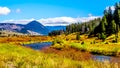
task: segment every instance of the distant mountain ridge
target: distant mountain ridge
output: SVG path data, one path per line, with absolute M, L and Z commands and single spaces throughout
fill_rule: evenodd
M 40 23 L 36 21 L 32 21 L 26 25 L 25 26 L 26 29 L 29 30 L 36 32 L 43 35 L 48 35 L 49 31 L 45 26 Z
M 65 30 L 65 27 L 67 26 L 45 26 L 43 25 L 39 22 L 35 20 L 30 22 L 29 23 L 24 25 L 20 24 L 8 23 L 0 23 L 0 31 L 5 30 L 16 32 L 25 34 L 38 35 L 48 35 L 49 32 L 55 30 Z
M 47 30 L 48 28 L 50 32 L 56 30 L 66 30 L 66 26 L 46 26 Z
M 22 25 L 11 23 L 0 23 L 0 30 L 6 30 L 13 31 L 17 31 L 15 30 L 19 31 L 24 28 L 24 25 Z

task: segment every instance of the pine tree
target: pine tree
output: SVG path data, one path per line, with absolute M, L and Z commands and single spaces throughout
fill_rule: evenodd
M 106 26 L 105 25 L 107 24 L 105 15 L 102 19 L 102 20 L 99 25 L 100 29 L 100 33 L 98 34 L 98 38 L 103 40 L 104 42 L 106 38 Z
M 88 25 L 89 31 L 89 35 L 91 31 L 92 33 L 92 25 L 90 25 L 92 24 Z
M 106 34 L 105 33 L 101 33 L 101 37 L 102 41 L 105 41 L 106 37 Z
M 76 35 L 76 40 L 80 40 L 80 34 L 78 32 Z
M 114 19 L 116 23 L 116 38 L 118 38 L 118 35 L 120 23 L 120 3 L 116 3 L 115 5 L 114 18 Z
M 85 30 L 84 28 L 85 32 L 86 34 L 88 30 L 87 29 L 88 27 L 86 22 L 85 24 Z
M 112 32 L 110 33 L 115 34 L 116 30 L 116 24 L 114 20 L 112 20 L 111 26 Z
M 105 33 L 106 29 L 105 25 L 107 22 L 106 23 L 106 19 L 107 18 L 103 17 L 101 23 L 100 21 L 100 26 L 101 32 L 99 33 Z
M 110 6 L 108 10 L 107 13 L 108 11 L 107 17 L 106 15 L 108 25 L 107 26 L 107 30 L 106 28 L 107 32 L 105 32 L 109 35 L 113 34 L 112 33 L 112 24 L 113 16 L 111 7 Z

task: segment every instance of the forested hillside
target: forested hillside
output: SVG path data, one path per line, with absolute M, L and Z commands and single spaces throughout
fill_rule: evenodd
M 116 3 L 114 7 L 115 7 L 115 10 L 111 10 L 113 9 L 110 7 L 108 9 L 104 10 L 104 16 L 102 18 L 102 20 L 101 20 L 99 25 L 94 29 L 94 33 L 92 33 L 96 35 L 97 33 L 98 38 L 103 40 L 103 42 L 106 38 L 107 37 L 111 35 L 111 34 L 115 34 L 116 38 L 115 36 L 115 42 L 117 42 L 118 34 L 120 27 L 119 28 L 120 24 L 120 3 L 118 3 L 120 2 Z
M 66 25 L 66 31 L 64 31 L 64 32 L 60 30 L 51 32 L 50 35 L 59 35 L 63 33 L 65 33 L 67 35 L 71 33 L 78 32 L 80 33 L 78 34 L 86 34 L 90 37 L 95 37 L 93 36 L 100 38 L 98 39 L 102 39 L 104 41 L 106 38 L 107 37 L 113 34 L 115 34 L 116 38 L 115 36 L 115 42 L 117 42 L 118 34 L 120 27 L 120 3 L 118 3 L 120 2 L 116 3 L 114 7 L 116 9 L 114 10 L 113 11 L 111 7 L 108 7 L 110 8 L 104 10 L 103 13 L 105 14 L 100 18 L 96 18 L 98 19 L 91 20 L 87 22 L 82 22 L 82 23 L 80 22 L 68 25 L 67 27 Z

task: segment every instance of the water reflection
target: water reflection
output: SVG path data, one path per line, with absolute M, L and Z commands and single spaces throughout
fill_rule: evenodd
M 92 55 L 92 59 L 97 61 L 104 62 L 104 61 L 115 62 L 120 63 L 120 58 L 118 57 L 107 56 L 101 55 Z
M 39 50 L 45 47 L 51 46 L 52 44 L 52 42 L 44 42 L 40 43 L 37 43 L 27 44 L 23 46 L 29 47 L 35 50 Z

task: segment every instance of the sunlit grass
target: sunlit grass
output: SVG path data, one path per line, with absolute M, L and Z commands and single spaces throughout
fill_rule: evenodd
M 8 43 L 4 44 L 0 44 L 0 68 L 8 68 L 12 67 L 23 68 L 28 68 L 26 67 L 31 68 L 35 67 L 40 68 L 62 68 L 60 67 L 65 68 L 70 68 L 68 67 L 79 68 L 77 67 L 81 66 L 79 62 L 78 64 L 78 61 L 68 60 L 70 59 L 65 58 L 61 58 L 56 55 L 50 54 L 44 54 L 38 51 L 35 51 L 31 49 L 20 46 L 18 46 L 11 44 L 7 44 Z
M 106 44 L 97 44 L 85 45 L 87 44 L 81 45 L 81 43 L 71 43 L 70 47 L 71 45 L 73 48 L 77 48 L 81 50 L 83 50 L 96 54 L 110 55 L 113 56 L 119 56 L 120 54 L 120 48 L 119 44 L 108 44 L 110 45 Z
M 82 51 L 86 51 L 92 53 L 92 54 L 105 55 L 116 56 L 120 56 L 120 41 L 119 43 L 120 37 L 118 39 L 118 43 L 115 43 L 111 42 L 115 39 L 115 35 L 112 35 L 107 38 L 103 43 L 101 39 L 100 41 L 97 37 L 88 38 L 88 36 L 86 35 L 80 35 L 80 40 L 76 40 L 76 33 L 72 33 L 74 34 L 70 34 L 66 36 L 64 35 L 57 36 L 56 38 L 61 41 L 60 45 L 59 43 L 57 43 L 53 46 L 52 47 L 59 49 L 61 49 L 65 47 L 70 47 L 78 49 Z M 62 43 L 62 41 L 66 42 L 67 43 Z M 120 36 L 120 33 L 119 34 Z
M 114 36 L 111 36 L 112 39 L 106 38 L 108 39 L 104 42 L 101 42 L 101 40 L 97 40 L 97 38 L 88 38 L 87 35 L 81 35 L 81 36 L 80 40 L 76 40 L 76 38 L 75 33 L 67 36 L 63 35 L 58 36 L 56 37 L 52 37 L 54 39 L 51 39 L 51 37 L 19 37 L 12 37 L 6 38 L 8 37 L 0 38 L 0 45 L 0 68 L 112 68 L 117 68 L 119 65 L 119 63 L 111 63 L 108 61 L 101 62 L 92 60 L 91 59 L 83 61 L 79 60 L 73 60 L 79 56 L 80 55 L 76 55 L 79 53 L 74 54 L 76 57 L 69 55 L 70 54 L 66 52 L 64 54 L 66 53 L 66 55 L 61 57 L 60 55 L 54 54 L 45 54 L 39 51 L 35 51 L 29 48 L 27 48 L 20 45 L 22 44 L 26 44 L 38 42 L 50 41 L 55 40 L 52 42 L 56 43 L 50 47 L 56 48 L 60 50 L 63 48 L 68 48 L 70 47 L 78 49 L 82 51 L 85 51 L 96 54 L 110 55 L 115 56 L 119 56 L 120 54 L 120 48 L 119 43 L 114 43 L 108 42 L 114 39 Z M 75 57 L 72 59 L 66 57 L 68 57 Z M 83 58 L 82 53 L 80 57 Z M 72 53 L 74 53 L 73 51 Z M 107 42 L 109 43 L 106 43 Z
M 100 67 L 105 68 L 107 66 L 109 66 L 109 67 L 106 68 L 110 68 L 110 66 L 115 66 L 119 66 L 118 65 L 112 64 L 108 62 L 108 63 L 105 64 L 107 65 L 103 64 L 102 63 L 102 62 L 93 61 L 93 60 L 82 61 L 72 60 L 67 58 L 59 57 L 59 55 L 53 54 L 46 54 L 42 53 L 39 51 L 35 51 L 29 48 L 21 47 L 23 46 L 18 46 L 11 44 L 6 43 L 4 44 L 1 43 L 0 46 L 0 68 L 96 68 Z M 114 68 L 116 67 L 112 67 Z

